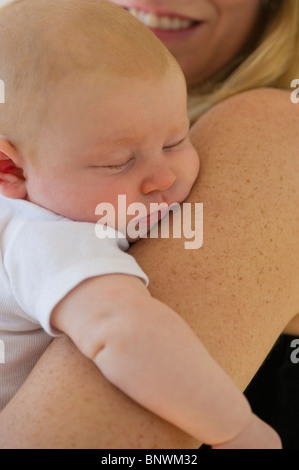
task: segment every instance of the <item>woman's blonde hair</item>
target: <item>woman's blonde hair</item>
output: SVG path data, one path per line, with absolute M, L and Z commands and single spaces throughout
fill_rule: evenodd
M 260 20 L 263 30 L 259 33 L 254 45 L 245 57 L 240 56 L 238 65 L 230 64 L 230 70 L 223 71 L 208 82 L 204 84 L 196 90 L 190 91 L 188 104 L 190 121 L 193 122 L 212 106 L 229 97 L 242 92 L 252 89 L 267 87 L 290 89 L 291 83 L 293 79 L 299 78 L 299 0 L 262 0 Z

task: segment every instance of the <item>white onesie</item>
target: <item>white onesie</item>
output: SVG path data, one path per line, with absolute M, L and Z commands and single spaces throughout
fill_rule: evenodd
M 116 232 L 108 228 L 109 237 L 99 239 L 95 232 L 95 224 L 72 221 L 26 201 L 9 199 L 0 196 L 0 354 L 0 410 L 4 407 L 20 387 L 55 335 L 50 326 L 50 316 L 53 309 L 64 296 L 85 279 L 100 275 L 112 273 L 123 273 L 140 277 L 148 285 L 148 279 L 132 256 L 124 252 L 130 247 L 126 239 L 118 237 Z

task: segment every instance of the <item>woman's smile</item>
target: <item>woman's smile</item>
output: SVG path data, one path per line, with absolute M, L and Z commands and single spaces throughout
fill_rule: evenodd
M 160 13 L 134 8 L 126 8 L 131 14 L 148 27 L 162 40 L 179 40 L 189 35 L 194 33 L 195 30 L 202 26 L 204 22 L 173 13 Z

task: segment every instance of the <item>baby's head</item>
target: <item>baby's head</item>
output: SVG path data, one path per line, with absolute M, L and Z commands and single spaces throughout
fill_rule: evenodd
M 102 202 L 112 203 L 117 213 L 118 195 L 126 195 L 127 203 L 142 202 L 149 211 L 151 203 L 168 203 L 181 202 L 188 195 L 198 173 L 198 157 L 188 137 L 189 124 L 186 112 L 186 89 L 184 77 L 177 63 L 158 39 L 144 26 L 123 9 L 108 1 L 100 0 L 17 0 L 0 11 L 0 78 L 5 82 L 5 104 L 0 105 L 0 151 L 0 192 L 7 197 L 24 198 L 74 220 L 96 222 L 95 207 Z

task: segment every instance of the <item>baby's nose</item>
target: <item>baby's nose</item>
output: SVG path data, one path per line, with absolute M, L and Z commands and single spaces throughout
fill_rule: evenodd
M 176 180 L 176 176 L 173 171 L 169 168 L 161 168 L 157 169 L 145 177 L 142 183 L 141 190 L 143 194 L 148 194 L 154 191 L 158 191 L 161 192 L 166 191 L 172 187 Z

